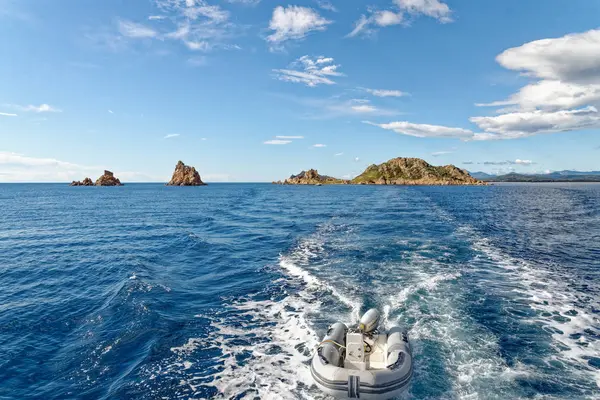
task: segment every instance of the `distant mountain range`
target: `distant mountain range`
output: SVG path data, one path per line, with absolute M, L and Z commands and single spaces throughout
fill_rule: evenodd
M 477 179 L 490 182 L 600 182 L 600 171 L 580 171 L 564 170 L 562 171 L 557 171 L 544 174 L 528 174 L 512 173 L 501 175 L 495 175 L 482 172 L 470 172 L 471 176 Z

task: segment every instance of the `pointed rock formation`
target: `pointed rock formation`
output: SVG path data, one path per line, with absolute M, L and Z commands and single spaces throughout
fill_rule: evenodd
M 117 179 L 111 171 L 105 170 L 103 175 L 97 179 L 95 185 L 98 186 L 123 186 L 119 179 Z
M 201 179 L 199 174 L 194 167 L 189 166 L 185 165 L 182 161 L 179 161 L 176 166 L 171 181 L 166 186 L 202 186 L 206 185 Z
M 87 177 L 82 181 L 74 181 L 69 185 L 72 186 L 94 186 L 94 182 L 88 177 Z

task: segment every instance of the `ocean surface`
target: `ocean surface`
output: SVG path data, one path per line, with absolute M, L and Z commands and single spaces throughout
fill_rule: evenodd
M 400 323 L 408 329 L 414 353 L 415 375 L 405 399 L 600 399 L 600 184 L 519 184 L 484 187 L 280 186 L 265 184 L 218 184 L 197 188 L 175 188 L 154 184 L 133 184 L 118 188 L 72 187 L 55 184 L 4 184 L 0 186 L 0 399 L 325 399 L 312 384 L 308 368 L 311 354 L 330 323 L 340 320 L 351 324 L 371 306 L 381 309 L 386 327 Z

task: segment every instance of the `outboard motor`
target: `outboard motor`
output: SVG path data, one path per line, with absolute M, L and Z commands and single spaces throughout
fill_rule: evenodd
M 379 325 L 380 315 L 379 311 L 376 309 L 370 309 L 364 314 L 360 320 L 359 325 L 359 330 L 363 333 L 369 333 L 375 331 Z
M 324 363 L 336 366 L 341 366 L 343 362 L 343 350 L 346 345 L 346 336 L 348 329 L 345 324 L 338 322 L 330 326 L 324 339 L 319 346 L 318 351 L 319 356 Z

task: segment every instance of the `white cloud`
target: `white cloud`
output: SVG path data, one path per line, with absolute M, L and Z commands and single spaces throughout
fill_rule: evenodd
M 119 20 L 118 25 L 119 32 L 124 36 L 132 38 L 154 38 L 158 36 L 158 32 L 151 28 L 131 21 Z
M 564 110 L 549 112 L 539 110 L 531 111 L 515 112 L 489 117 L 473 117 L 469 120 L 478 125 L 485 133 L 475 135 L 474 140 L 512 139 L 530 136 L 543 133 L 553 133 L 596 128 L 600 128 L 600 115 L 595 107 L 591 106 L 573 110 Z
M 85 166 L 49 158 L 41 158 L 29 157 L 21 154 L 9 152 L 0 152 L 0 164 L 3 173 L 0 176 L 0 180 L 6 182 L 53 182 L 62 181 L 67 182 L 75 179 L 80 180 L 93 173 L 100 175 L 102 168 Z
M 451 154 L 454 152 L 450 151 L 437 151 L 430 154 L 434 157 L 437 157 L 443 155 Z
M 113 114 L 115 113 L 113 111 L 109 109 L 108 112 L 108 113 Z
M 227 2 L 232 3 L 236 3 L 245 5 L 249 5 L 253 6 L 258 4 L 262 1 L 260 0 L 227 0 Z
M 451 16 L 452 12 L 448 5 L 439 0 L 394 0 L 394 3 L 402 10 L 414 15 L 425 15 L 434 18 L 443 23 L 448 23 L 453 21 Z
M 475 104 L 479 106 L 498 107 L 506 107 L 496 111 L 502 115 L 487 117 L 473 117 L 469 119 L 486 132 L 474 137 L 479 140 L 498 139 L 512 139 L 540 134 L 599 128 L 600 116 L 597 111 L 600 106 L 600 30 L 592 30 L 583 33 L 571 34 L 557 38 L 537 40 L 505 51 L 496 58 L 500 65 L 508 69 L 521 72 L 524 76 L 537 80 L 526 85 L 505 100 Z
M 225 49 L 228 45 L 224 43 L 228 38 L 232 37 L 236 26 L 229 21 L 230 13 L 217 5 L 210 5 L 204 0 L 154 0 L 155 5 L 165 14 L 159 15 L 153 15 L 147 18 L 153 22 L 161 21 L 160 26 L 154 27 L 140 24 L 132 21 L 118 20 L 118 29 L 122 38 L 133 39 L 155 39 L 163 42 L 168 39 L 178 41 L 193 51 L 209 51 L 215 48 L 221 48 Z M 130 42 L 121 40 L 119 44 L 122 48 Z
M 199 67 L 207 65 L 208 61 L 207 57 L 203 56 L 194 56 L 196 57 L 191 57 L 187 60 L 187 64 L 193 67 Z
M 325 10 L 333 12 L 337 12 L 338 11 L 336 7 L 330 2 L 325 0 L 316 0 L 317 5 L 322 9 Z
M 327 146 L 324 144 L 315 144 L 311 147 L 318 148 L 323 148 Z
M 323 31 L 332 22 L 320 16 L 314 9 L 297 6 L 289 6 L 285 8 L 282 6 L 277 6 L 274 10 L 269 26 L 270 30 L 275 31 L 267 37 L 268 41 L 274 43 L 280 43 L 288 40 L 304 38 L 308 33 L 315 31 Z
M 351 106 L 352 110 L 359 113 L 372 113 L 377 111 L 377 108 L 371 105 L 361 104 L 363 105 L 359 105 Z
M 12 117 L 16 117 L 19 115 L 12 113 L 8 113 L 0 112 L 0 116 Z
M 362 15 L 355 23 L 354 29 L 346 36 L 351 37 L 359 35 L 371 35 L 376 31 L 372 26 L 384 27 L 402 24 L 405 18 L 404 13 L 415 16 L 424 15 L 436 19 L 442 23 L 448 23 L 453 21 L 451 16 L 452 10 L 443 2 L 439 0 L 393 0 L 394 10 L 369 10 L 369 15 Z
M 209 139 L 202 137 L 204 138 L 201 138 L 202 141 L 205 141 Z
M 277 69 L 273 70 L 277 79 L 284 81 L 298 83 L 302 83 L 310 87 L 314 87 L 321 84 L 332 85 L 336 83 L 330 77 L 338 77 L 344 75 L 338 71 L 340 64 L 334 64 L 334 58 L 319 57 L 315 58 L 306 55 L 301 57 L 290 65 L 289 69 Z
M 334 156 L 337 156 L 335 157 L 340 156 L 341 156 L 345 153 L 342 152 L 334 154 Z
M 10 105 L 10 107 L 26 112 L 34 112 L 38 113 L 49 112 L 53 112 L 57 113 L 63 111 L 47 104 L 42 104 L 38 106 L 32 105 L 23 106 L 17 105 Z
M 288 136 L 280 135 L 275 137 L 278 139 L 304 139 L 304 136 Z
M 424 124 L 418 124 L 402 121 L 380 124 L 364 121 L 365 123 L 382 128 L 387 130 L 391 130 L 397 133 L 417 137 L 455 138 L 460 138 L 464 140 L 468 140 L 473 138 L 473 132 L 466 129 Z
M 530 160 L 526 160 L 516 159 L 515 162 L 515 164 L 522 165 L 530 165 L 534 164 L 534 162 Z
M 179 134 L 169 134 L 165 136 L 164 135 L 164 139 L 168 139 L 178 137 L 181 135 Z
M 354 161 L 356 162 L 360 161 L 360 158 L 359 157 L 355 157 Z
M 291 141 L 293 140 L 285 140 L 276 139 L 272 140 L 269 140 L 264 142 L 264 144 L 271 145 L 285 145 L 293 142 Z
M 395 13 L 391 11 L 386 10 L 384 11 L 379 11 L 373 14 L 374 23 L 381 27 L 385 27 L 400 24 L 403 20 L 403 13 Z
M 376 89 L 372 89 L 366 88 L 365 91 L 375 96 L 380 97 L 399 97 L 408 96 L 409 94 L 405 92 L 403 92 L 399 90 L 394 90 Z

